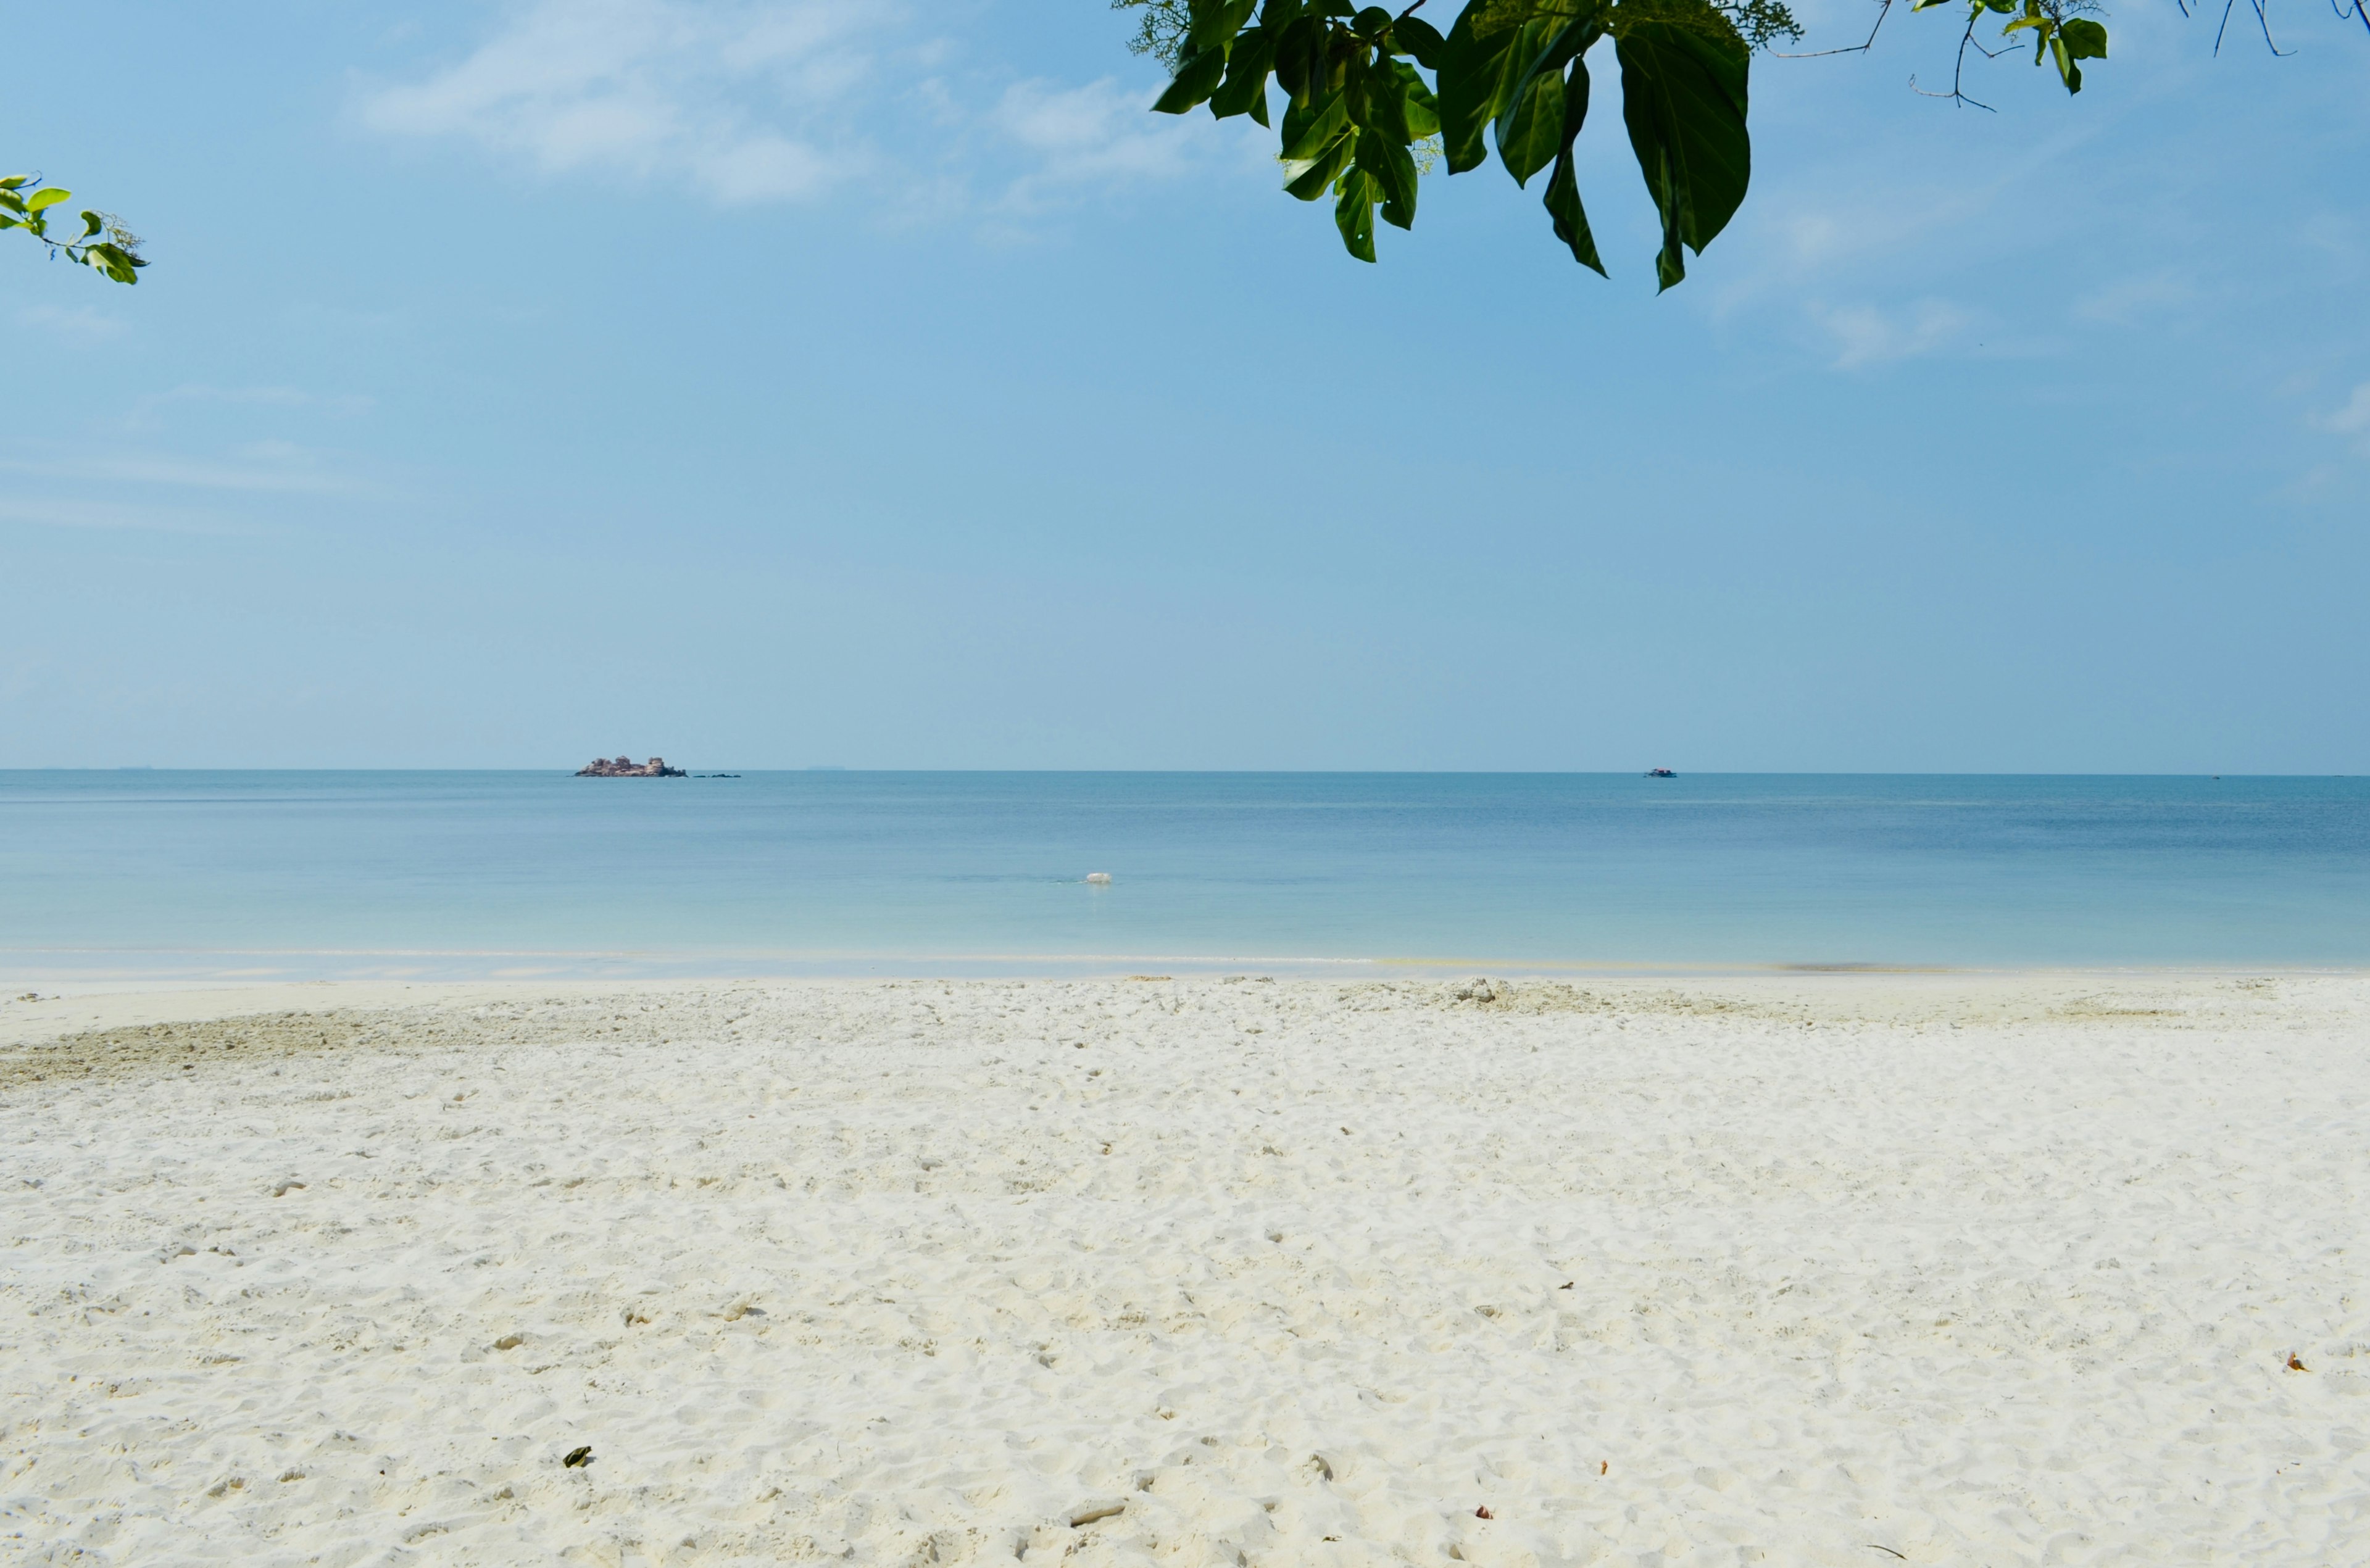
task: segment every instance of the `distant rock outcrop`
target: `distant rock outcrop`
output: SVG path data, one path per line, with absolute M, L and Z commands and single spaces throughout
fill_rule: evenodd
M 636 764 L 627 757 L 620 756 L 615 759 L 597 759 L 577 773 L 577 777 L 687 777 L 685 770 L 668 766 L 662 758 L 652 757 L 644 764 Z

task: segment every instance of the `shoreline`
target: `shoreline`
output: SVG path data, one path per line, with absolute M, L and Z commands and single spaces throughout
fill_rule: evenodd
M 760 986 L 837 981 L 936 980 L 954 981 L 1116 979 L 1152 970 L 1180 979 L 1212 979 L 1245 971 L 1296 980 L 1455 979 L 1477 975 L 1575 983 L 1781 979 L 1803 976 L 2014 978 L 2122 977 L 2370 977 L 2370 964 L 2220 961 L 1960 964 L 1871 961 L 1566 961 L 1487 957 L 1134 954 L 974 955 L 834 954 L 792 957 L 513 950 L 225 950 L 173 956 L 185 962 L 63 967 L 39 958 L 83 955 L 155 959 L 154 953 L 82 949 L 39 955 L 0 952 L 0 1002 L 26 990 L 86 993 L 336 986 L 606 985 Z M 333 968 L 287 961 L 369 958 L 370 964 Z
M 1861 966 L 1531 969 L 1487 964 L 1375 960 L 1319 976 L 1244 960 L 1212 962 L 1200 970 L 1173 959 L 1113 960 L 1110 967 L 961 974 L 940 972 L 591 977 L 578 975 L 446 978 L 287 979 L 233 976 L 197 981 L 173 976 L 0 985 L 0 1046 L 13 1046 L 86 1029 L 272 1014 L 401 1011 L 549 1000 L 581 1001 L 619 996 L 661 1001 L 722 991 L 762 994 L 819 989 L 841 991 L 937 986 L 966 990 L 1165 984 L 1191 988 L 1248 981 L 1304 990 L 1429 992 L 1478 979 L 1513 990 L 1541 988 L 1587 994 L 1612 1005 L 1681 993 L 1741 1003 L 1778 1001 L 1854 1017 L 1854 1002 L 1917 1001 L 1942 1010 L 2047 1003 L 2108 988 L 2190 996 L 2248 982 L 2362 987 L 2370 995 L 2370 969 L 2239 967 L 1950 968 Z

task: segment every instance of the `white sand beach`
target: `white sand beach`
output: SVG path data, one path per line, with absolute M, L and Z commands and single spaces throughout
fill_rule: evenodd
M 0 1560 L 34 1563 L 1108 1564 L 2354 1564 L 2370 1554 L 2370 985 L 2357 977 L 1792 976 L 1662 983 L 1338 984 L 1245 979 L 290 988 L 10 1001 L 0 1019 Z

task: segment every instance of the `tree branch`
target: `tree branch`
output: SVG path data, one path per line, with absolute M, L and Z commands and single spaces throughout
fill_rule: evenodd
M 1867 52 L 1870 51 L 1883 22 L 1889 16 L 1894 0 L 1881 0 L 1879 14 L 1868 38 L 1859 45 L 1813 52 L 1792 52 L 1778 51 L 1770 51 L 1775 57 L 1805 59 L 1826 57 L 1853 52 Z M 2364 0 L 2355 0 L 2356 5 L 2364 4 Z
M 1987 13 L 1981 9 L 1973 9 L 1956 53 L 1952 88 L 1947 93 L 1932 92 L 1917 87 L 1915 74 L 1910 79 L 1911 90 L 1924 96 L 1950 100 L 1960 106 L 1971 106 L 1991 112 L 1996 112 L 1994 107 L 1969 97 L 1962 92 L 1964 55 L 1971 47 L 1988 59 L 1995 59 L 2007 51 L 1991 52 L 1974 40 L 1974 30 L 1977 24 Z

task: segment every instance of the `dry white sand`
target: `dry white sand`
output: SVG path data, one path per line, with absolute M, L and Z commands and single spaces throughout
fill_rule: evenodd
M 2370 1562 L 2370 982 L 2357 978 L 1835 978 L 1645 986 L 1519 984 L 1479 1002 L 1445 987 L 1201 981 L 330 990 L 8 1004 L 0 1018 L 0 1560 L 52 1563 L 1224 1563 L 2345 1564 Z

